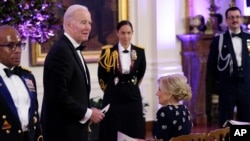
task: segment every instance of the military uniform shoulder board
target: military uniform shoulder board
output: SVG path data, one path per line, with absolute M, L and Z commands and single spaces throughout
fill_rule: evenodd
M 29 68 L 25 68 L 21 66 L 19 67 L 24 71 L 31 73 L 31 70 L 27 69 Z
M 139 48 L 144 49 L 144 47 L 136 45 L 135 47 Z
M 103 49 L 112 48 L 114 46 L 112 45 L 106 45 L 101 48 Z

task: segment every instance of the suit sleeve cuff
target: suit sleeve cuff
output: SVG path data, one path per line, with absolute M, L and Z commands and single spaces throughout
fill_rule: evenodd
M 86 112 L 84 117 L 79 121 L 81 124 L 85 124 L 90 118 L 92 114 L 92 110 L 88 108 Z

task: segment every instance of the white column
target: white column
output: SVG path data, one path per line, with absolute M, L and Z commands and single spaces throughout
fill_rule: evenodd
M 180 43 L 176 38 L 176 34 L 183 34 L 185 31 L 185 3 L 181 0 L 158 0 L 154 1 L 150 0 L 130 0 L 130 6 L 129 4 L 130 11 L 129 16 L 131 21 L 134 26 L 134 33 L 133 42 L 138 45 L 141 45 L 145 48 L 147 60 L 147 68 L 146 73 L 141 86 L 141 91 L 144 99 L 142 99 L 150 105 L 147 107 L 146 120 L 150 121 L 155 119 L 155 115 L 158 108 L 158 103 L 156 95 L 157 85 L 157 80 L 159 76 L 172 73 L 182 73 L 180 51 Z

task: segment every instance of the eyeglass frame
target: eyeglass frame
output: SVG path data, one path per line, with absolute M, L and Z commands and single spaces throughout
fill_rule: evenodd
M 21 49 L 22 50 L 24 50 L 26 46 L 26 43 L 22 42 L 20 42 L 16 44 L 15 43 L 1 44 L 0 43 L 0 47 L 6 47 L 13 51 L 14 51 L 18 48 L 17 47 Z
M 226 18 L 230 20 L 236 19 L 237 20 L 243 17 L 244 16 L 230 16 Z

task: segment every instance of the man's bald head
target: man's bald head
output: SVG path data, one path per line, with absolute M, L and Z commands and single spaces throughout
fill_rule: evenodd
M 6 66 L 10 68 L 14 67 L 12 66 L 17 66 L 20 64 L 21 58 L 21 39 L 19 33 L 14 27 L 7 25 L 2 25 L 4 26 L 0 26 L 0 63 L 1 63 Z
M 21 40 L 19 33 L 14 27 L 7 25 L 2 25 L 4 26 L 0 26 L 0 44 L 6 44 L 12 42 L 17 43 L 15 42 L 20 42 Z

